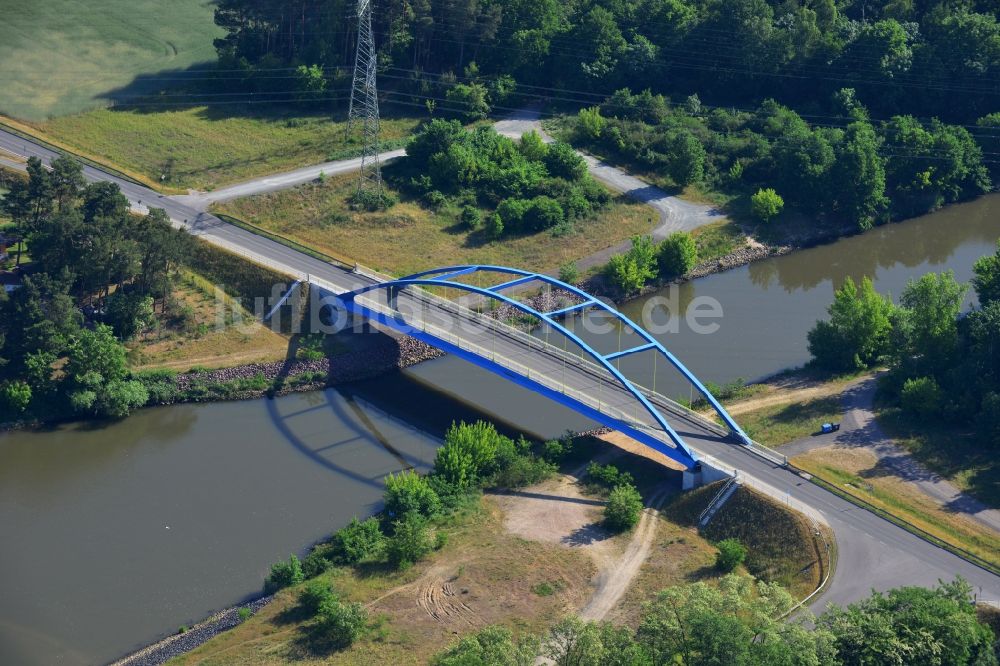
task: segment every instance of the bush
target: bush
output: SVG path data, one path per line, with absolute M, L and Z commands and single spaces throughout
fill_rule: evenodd
M 540 647 L 539 639 L 530 634 L 524 634 L 516 642 L 510 630 L 504 627 L 493 625 L 463 637 L 444 651 L 435 656 L 430 663 L 436 666 L 530 666 L 536 663 Z
M 471 424 L 461 423 L 452 425 L 445 436 L 445 443 L 437 452 L 434 465 L 434 474 L 441 477 L 454 488 L 461 489 L 473 487 L 496 470 L 497 456 L 500 447 L 508 443 L 509 439 L 498 433 L 493 424 L 481 421 Z
M 462 223 L 470 230 L 475 230 L 481 227 L 483 222 L 482 214 L 480 210 L 471 206 L 466 206 L 462 208 L 461 219 Z
M 333 547 L 329 544 L 321 544 L 314 547 L 302 562 L 302 566 L 304 577 L 308 579 L 313 578 L 327 571 L 333 564 L 332 560 L 335 555 Z
M 604 511 L 604 520 L 606 525 L 614 531 L 624 531 L 632 528 L 638 523 L 643 507 L 641 495 L 633 485 L 624 484 L 613 487 Z
M 313 580 L 306 584 L 303 589 L 299 592 L 299 605 L 306 614 L 310 617 L 316 615 L 324 604 L 338 600 L 328 581 Z
M 352 208 L 356 210 L 364 210 L 370 212 L 385 210 L 389 209 L 397 203 L 396 197 L 384 190 L 378 191 L 365 189 L 356 191 L 352 194 L 349 200 Z
M 486 231 L 491 238 L 498 238 L 504 233 L 504 224 L 502 218 L 498 213 L 494 213 L 487 218 Z
M 599 107 L 581 108 L 577 117 L 577 130 L 583 139 L 589 141 L 593 141 L 600 138 L 606 124 L 606 120 L 602 115 Z
M 609 488 L 624 485 L 634 486 L 634 479 L 630 473 L 621 471 L 613 465 L 602 465 L 596 462 L 591 462 L 587 468 L 587 475 L 593 483 Z
M 446 92 L 446 99 L 452 107 L 460 110 L 465 118 L 470 121 L 485 119 L 491 110 L 489 99 L 489 92 L 486 87 L 478 83 L 467 84 L 456 84 Z
M 301 564 L 297 556 L 292 554 L 287 562 L 283 561 L 272 565 L 270 572 L 265 581 L 264 589 L 265 593 L 270 594 L 282 589 L 302 582 L 305 578 Z
M 102 417 L 118 419 L 126 417 L 133 409 L 145 405 L 149 399 L 149 394 L 143 384 L 137 381 L 112 380 L 105 385 L 102 389 L 97 392 L 93 406 L 97 414 Z
M 314 627 L 314 638 L 333 649 L 344 649 L 353 644 L 361 635 L 368 620 L 367 612 L 360 603 L 343 603 L 334 599 L 325 601 L 319 606 L 317 614 L 317 621 Z
M 495 212 L 495 216 L 499 217 L 502 223 L 500 226 L 501 233 L 505 231 L 509 232 L 521 230 L 524 224 L 524 219 L 530 204 L 528 200 L 513 198 L 509 198 L 502 201 L 498 206 Z
M 409 470 L 395 475 L 390 473 L 385 481 L 384 502 L 386 514 L 391 518 L 397 518 L 411 512 L 415 512 L 424 516 L 430 516 L 436 513 L 440 508 L 440 500 L 437 494 L 428 484 L 427 479 L 413 471 Z
M 542 139 L 539 133 L 534 129 L 522 135 L 518 143 L 518 150 L 527 160 L 535 162 L 543 162 L 548 152 L 548 147 Z
M 939 411 L 942 399 L 942 393 L 936 381 L 930 377 L 908 378 L 904 383 L 900 395 L 900 404 L 904 410 L 914 416 L 923 419 L 933 415 Z
M 693 268 L 697 262 L 697 246 L 691 234 L 684 232 L 676 232 L 665 238 L 658 248 L 658 263 L 660 270 L 660 275 L 665 278 L 671 278 L 684 275 Z
M 580 273 L 576 263 L 572 261 L 568 261 L 560 266 L 558 276 L 561 281 L 570 284 L 574 284 L 579 278 Z
M 518 488 L 536 484 L 552 476 L 557 470 L 557 466 L 553 463 L 548 462 L 533 455 L 518 455 L 496 475 L 495 485 L 504 488 Z
M 389 562 L 394 566 L 404 569 L 426 556 L 433 548 L 429 537 L 425 519 L 417 513 L 411 513 L 393 523 L 393 536 L 388 540 L 386 550 Z
M 774 189 L 770 188 L 760 189 L 751 197 L 751 210 L 754 217 L 760 221 L 766 223 L 779 214 L 782 210 L 784 206 L 784 200 Z
M 355 517 L 348 525 L 335 532 L 330 542 L 336 559 L 340 562 L 346 564 L 355 564 L 366 560 L 375 559 L 381 556 L 385 549 L 386 539 L 376 518 L 373 517 L 361 522 Z
M 545 165 L 550 175 L 556 177 L 564 178 L 571 181 L 581 180 L 587 173 L 587 165 L 583 158 L 568 144 L 556 141 L 550 145 L 545 156 Z
M 729 538 L 717 543 L 716 568 L 725 573 L 729 573 L 735 570 L 737 566 L 743 563 L 747 554 L 746 548 L 735 538 Z
M 5 406 L 9 410 L 16 414 L 20 413 L 25 411 L 30 403 L 32 396 L 32 391 L 30 386 L 26 383 L 22 381 L 8 381 L 0 385 L 0 405 Z
M 538 196 L 531 200 L 522 218 L 522 230 L 530 232 L 535 232 L 555 227 L 563 222 L 565 218 L 564 211 L 558 201 L 546 196 Z

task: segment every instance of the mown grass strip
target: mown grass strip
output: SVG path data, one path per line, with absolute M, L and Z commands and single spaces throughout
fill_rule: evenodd
M 811 482 L 872 513 L 900 527 L 934 545 L 942 548 L 995 575 L 1000 575 L 1000 562 L 993 562 L 931 533 L 884 509 L 868 502 L 862 498 L 841 489 L 835 484 L 828 480 L 789 464 L 788 468 L 794 471 L 807 474 Z
M 149 188 L 164 194 L 183 193 L 183 191 L 163 188 L 152 180 L 138 174 L 133 174 L 125 171 L 120 168 L 81 153 L 62 144 L 54 142 L 42 136 L 27 125 L 22 124 L 8 118 L 0 116 L 0 125 L 4 130 L 29 141 L 61 154 L 66 154 L 93 168 L 109 173 L 117 177 L 137 185 Z
M 271 232 L 231 215 L 220 213 L 212 213 L 217 217 L 226 222 L 259 236 L 263 237 L 310 256 L 321 261 L 328 262 L 345 269 L 353 269 L 356 264 L 355 260 L 346 257 L 329 255 L 284 236 Z

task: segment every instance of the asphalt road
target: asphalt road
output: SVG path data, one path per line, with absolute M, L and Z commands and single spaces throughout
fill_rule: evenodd
M 1000 603 L 1000 578 L 802 479 L 787 469 L 770 463 L 723 439 L 691 417 L 677 416 L 673 423 L 692 448 L 776 489 L 772 494 L 802 503 L 821 513 L 836 533 L 839 556 L 838 566 L 827 590 L 812 606 L 820 610 L 827 602 L 846 603 L 864 597 L 873 589 L 886 589 L 902 585 L 929 585 L 961 575 L 970 581 L 983 600 Z M 251 252 L 278 267 L 287 267 L 316 276 L 341 289 L 349 290 L 371 283 L 371 279 L 344 270 L 241 229 L 183 203 L 86 165 L 83 173 L 87 179 L 116 182 L 137 208 L 163 207 L 173 220 L 210 242 Z M 564 371 L 568 386 L 590 391 L 599 386 L 610 402 L 627 406 L 631 399 L 623 393 L 613 400 L 611 391 L 619 390 L 607 380 L 583 370 L 564 370 L 559 357 L 530 348 L 520 338 L 499 336 L 496 342 L 498 354 L 531 361 L 533 369 L 554 376 Z M 18 155 L 39 157 L 47 162 L 56 155 L 46 148 L 0 130 L 0 147 Z M 473 326 L 455 328 L 470 336 L 484 335 Z

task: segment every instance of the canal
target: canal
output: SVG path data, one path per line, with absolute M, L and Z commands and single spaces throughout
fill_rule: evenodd
M 452 420 L 490 418 L 506 429 L 546 437 L 593 426 L 585 419 L 459 360 L 447 356 L 380 379 L 331 390 L 267 400 L 148 409 L 115 424 L 77 424 L 0 435 L 0 655 L 0 664 L 89 664 L 109 661 L 221 608 L 258 593 L 270 563 L 304 548 L 356 516 L 364 517 L 377 509 L 384 474 L 405 468 L 428 469 L 440 438 Z M 897 225 L 712 276 L 630 303 L 623 308 L 633 319 L 669 329 L 666 303 L 688 304 L 700 296 L 716 299 L 723 313 L 713 334 L 696 333 L 683 323 L 659 338 L 701 378 L 718 382 L 761 377 L 807 361 L 805 333 L 824 314 L 835 288 L 847 277 L 872 276 L 878 289 L 898 296 L 909 279 L 930 271 L 953 269 L 960 280 L 969 280 L 973 260 L 992 251 L 1000 230 L 1000 197 L 994 195 Z M 621 365 L 648 383 L 649 365 L 627 357 Z M 589 339 L 606 350 L 629 343 L 613 333 Z M 661 373 L 659 391 L 682 395 L 689 389 Z

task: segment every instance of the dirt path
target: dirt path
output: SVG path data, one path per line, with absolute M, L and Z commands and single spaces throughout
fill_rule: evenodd
M 601 524 L 604 502 L 582 495 L 577 477 L 583 474 L 583 467 L 571 474 L 563 475 L 555 480 L 495 497 L 505 516 L 505 528 L 511 533 L 526 539 L 561 544 L 571 548 L 582 548 L 591 558 L 597 568 L 597 573 L 591 581 L 595 588 L 580 614 L 586 620 L 601 620 L 612 610 L 624 594 L 649 554 L 656 533 L 658 509 L 667 494 L 667 488 L 659 488 L 653 495 L 628 541 L 605 530 Z
M 651 498 L 649 507 L 644 510 L 639 522 L 634 531 L 633 536 L 624 553 L 619 557 L 607 562 L 605 567 L 601 568 L 596 578 L 596 589 L 590 599 L 579 614 L 582 619 L 590 621 L 598 621 L 604 619 L 624 595 L 647 558 L 656 535 L 658 511 L 666 495 L 666 489 L 660 489 Z

